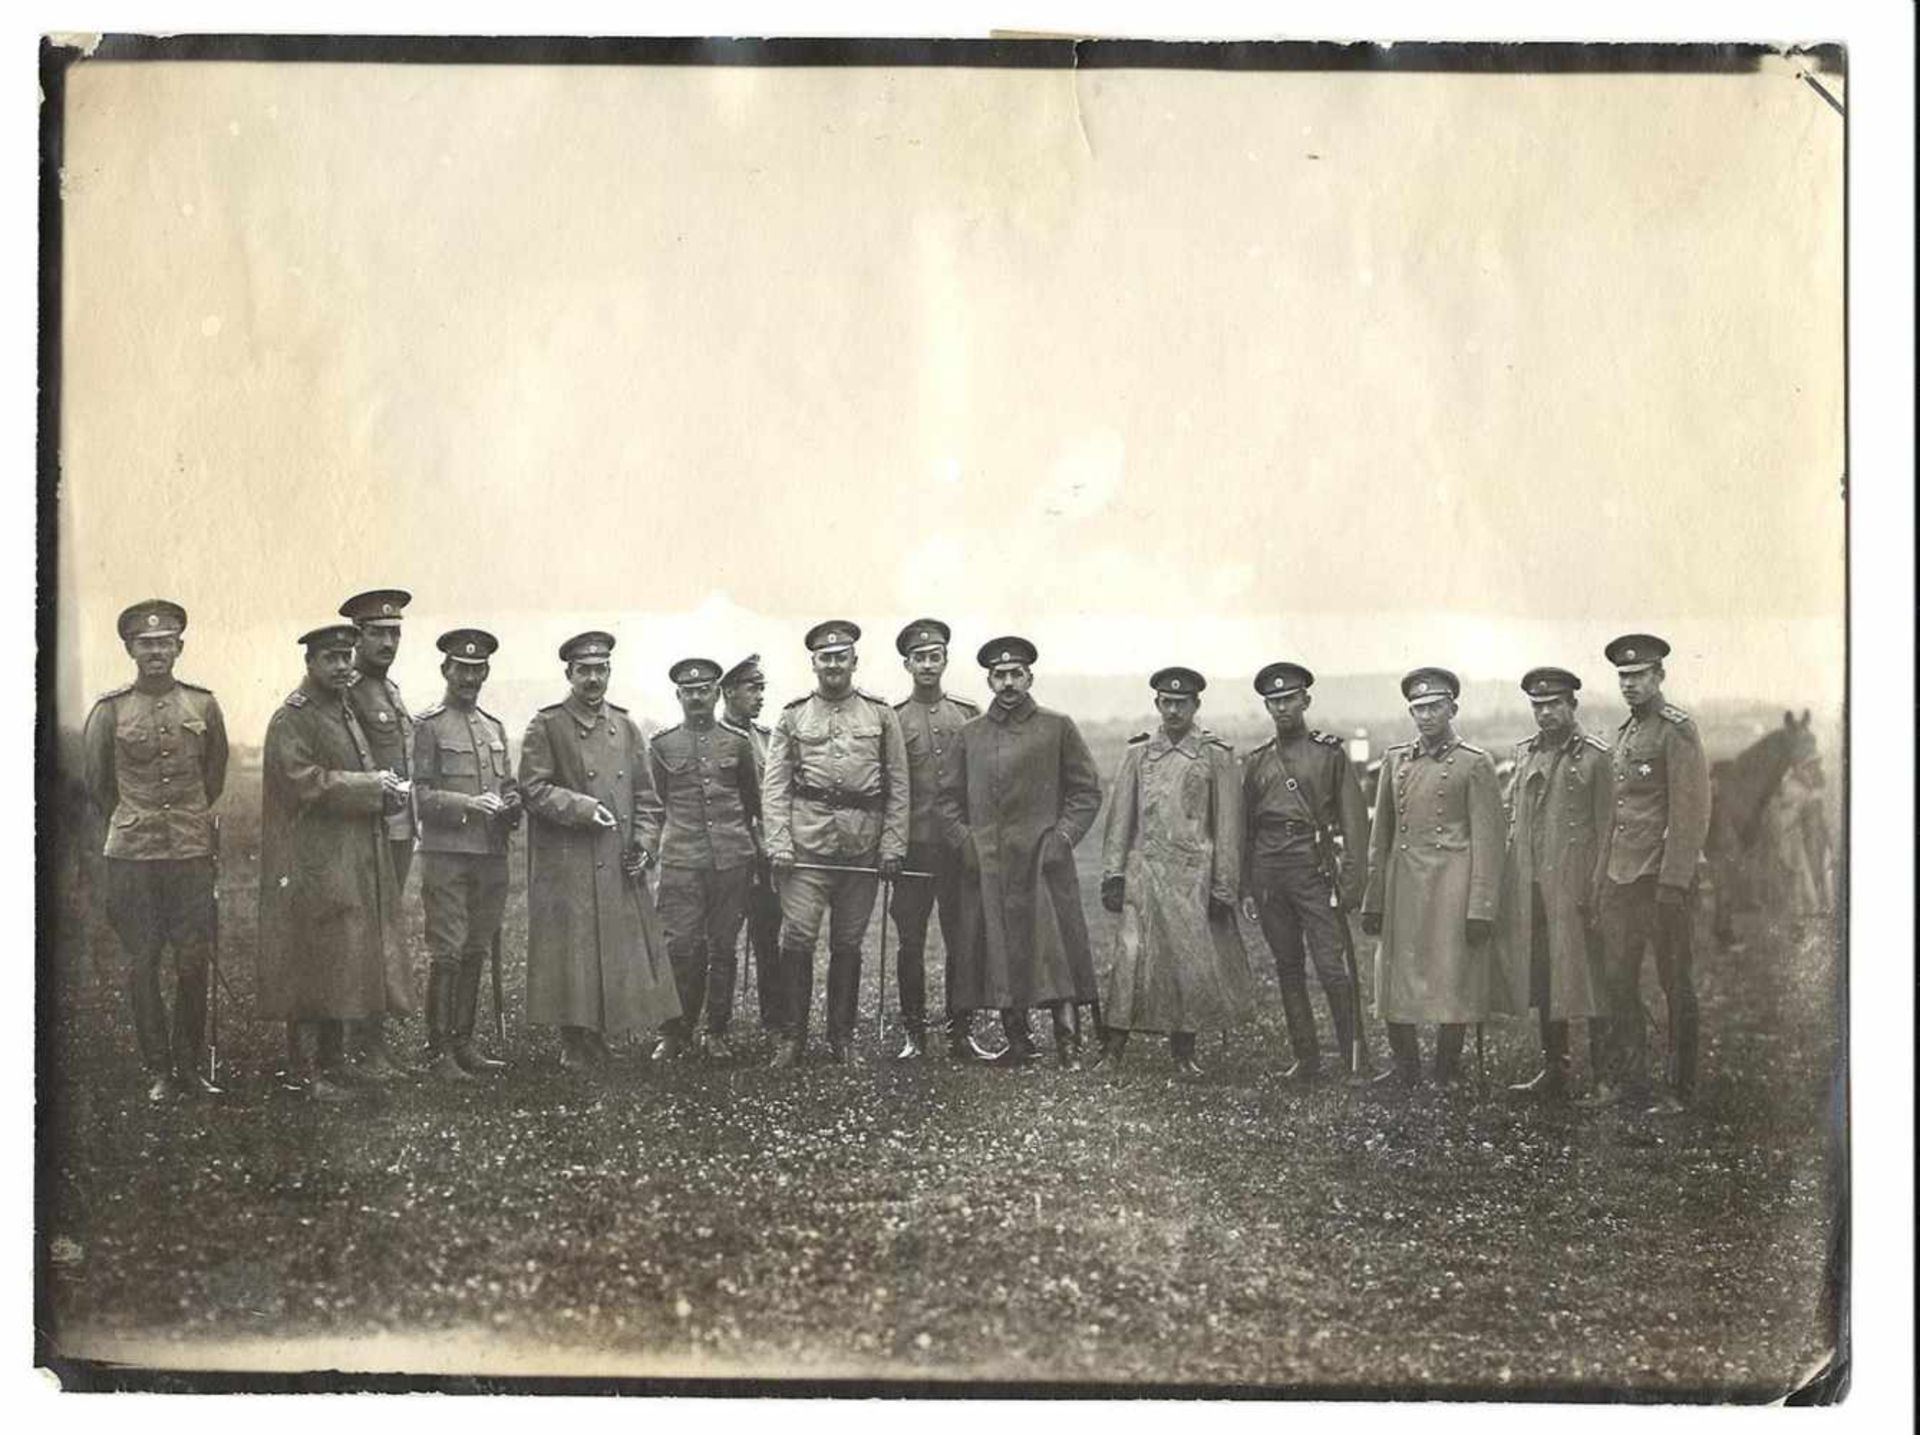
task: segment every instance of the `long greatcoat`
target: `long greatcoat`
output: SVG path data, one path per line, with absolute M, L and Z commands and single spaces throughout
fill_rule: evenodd
M 966 724 L 948 750 L 935 811 L 943 842 L 960 852 L 963 867 L 961 937 L 951 1001 L 954 1010 L 1017 1009 L 1059 1002 L 1090 1002 L 1098 997 L 1089 936 L 1080 900 L 1073 848 L 1089 831 L 1101 805 L 1101 785 L 1097 768 L 1072 719 L 1025 700 L 1009 714 L 996 705 Z
M 1113 1028 L 1165 1032 L 1196 1032 L 1225 1028 L 1254 1014 L 1253 980 L 1233 909 L 1238 897 L 1241 862 L 1240 782 L 1230 747 L 1211 736 L 1189 731 L 1177 744 L 1163 730 L 1131 740 L 1107 811 L 1102 878 L 1124 877 L 1125 894 L 1102 987 L 1104 1021 Z M 1228 912 L 1212 918 L 1210 902 L 1225 903 Z
M 657 831 L 660 817 L 643 737 L 624 709 L 605 703 L 597 713 L 571 698 L 537 712 L 523 740 L 519 780 L 529 821 L 528 1022 L 535 1025 L 579 1026 L 611 1034 L 654 1027 L 681 1012 L 656 911 L 642 880 L 624 875 L 622 853 L 638 841 L 644 820 Z M 602 804 L 617 818 L 614 829 L 595 827 L 591 813 Z
M 1606 743 L 1576 727 L 1559 754 L 1541 749 L 1534 737 L 1520 742 L 1515 751 L 1512 833 L 1503 870 L 1498 938 L 1501 970 L 1494 1001 L 1495 1010 L 1522 1015 L 1531 1006 L 1530 965 L 1535 936 L 1532 886 L 1540 885 L 1546 921 L 1549 1014 L 1556 1019 L 1604 1017 L 1605 976 L 1597 935 L 1581 917 L 1580 907 L 1597 914 L 1599 887 L 1604 878 L 1605 839 L 1614 814 L 1612 767 Z M 1537 868 L 1533 857 L 1536 837 L 1543 855 Z
M 398 896 L 383 814 L 382 782 L 364 731 L 340 695 L 307 681 L 286 699 L 269 720 L 264 747 L 256 1014 L 266 1020 L 355 1019 L 413 1010 L 411 986 L 397 920 Z
M 1416 742 L 1390 748 L 1381 773 L 1362 914 L 1381 914 L 1384 927 L 1376 955 L 1376 1015 L 1383 1021 L 1457 1023 L 1482 1021 L 1491 1011 L 1494 955 L 1492 942 L 1474 949 L 1467 940 L 1468 919 L 1492 920 L 1496 915 L 1506 827 L 1494 764 L 1486 752 L 1455 739 L 1435 755 Z

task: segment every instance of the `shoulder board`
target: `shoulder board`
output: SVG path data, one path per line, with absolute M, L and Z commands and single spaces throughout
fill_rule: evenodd
M 505 725 L 501 719 L 476 704 L 476 712 L 500 728 L 504 733 Z M 445 704 L 435 706 L 434 712 L 439 711 Z
M 286 706 L 297 708 L 303 707 L 309 703 L 308 695 L 302 690 L 296 689 L 287 696 L 284 701 Z
M 1391 754 L 1395 753 L 1406 754 L 1415 751 L 1418 747 L 1418 739 L 1388 745 L 1387 753 Z
M 561 711 L 565 705 L 565 701 L 558 702 L 541 707 L 537 711 L 541 714 Z
M 436 703 L 418 712 L 415 716 L 417 722 L 426 722 L 446 711 L 446 703 Z
M 892 704 L 891 705 L 895 712 L 903 712 L 912 698 L 906 698 Z
M 1490 756 L 1485 749 L 1464 741 L 1461 741 L 1456 744 L 1460 749 L 1485 757 Z
M 893 707 L 884 698 L 860 688 L 855 687 L 854 692 L 874 705 L 884 708 Z
M 751 725 L 756 732 L 763 736 L 770 736 L 772 731 L 770 726 L 756 722 L 752 722 Z
M 120 697 L 130 693 L 135 690 L 132 684 L 127 684 L 106 692 L 96 699 L 95 705 L 110 702 Z
M 1536 733 L 1519 740 L 1515 745 L 1516 753 L 1521 752 L 1531 751 L 1537 743 L 1538 734 Z
M 184 689 L 205 695 L 211 696 L 211 690 L 204 686 L 176 678 L 176 684 Z
M 1219 748 L 1231 753 L 1232 745 L 1224 739 L 1209 731 L 1202 731 L 1201 740 L 1203 744 Z
M 1316 730 L 1311 730 L 1310 735 L 1311 741 L 1336 748 L 1344 746 L 1343 740 L 1337 735 Z
M 359 685 L 363 679 L 364 673 L 360 670 L 356 668 L 351 671 L 345 685 L 350 688 Z
M 1277 741 L 1277 737 L 1270 737 L 1249 750 L 1246 756 L 1251 758 L 1265 751 L 1274 747 Z
M 716 726 L 744 737 L 750 736 L 745 728 L 732 722 L 722 716 L 716 720 Z
M 1661 714 L 1664 719 L 1671 723 L 1678 724 L 1690 722 L 1691 718 L 1687 711 L 1671 704 L 1663 704 Z
M 626 708 L 612 702 L 608 702 L 604 705 L 611 711 L 617 713 L 623 716 L 627 716 L 628 712 Z
M 670 734 L 681 730 L 686 725 L 682 722 L 662 728 L 655 732 L 654 739 L 656 741 Z M 717 722 L 716 726 L 725 726 L 724 722 Z
M 1152 735 L 1150 731 L 1143 731 L 1128 738 L 1127 741 L 1130 745 L 1143 744 L 1149 741 Z
M 949 695 L 949 699 L 957 706 L 977 715 L 982 710 L 977 703 L 963 697 Z
M 783 705 L 783 710 L 790 710 L 796 708 L 805 704 L 814 694 L 808 693 L 790 701 Z
M 1588 745 L 1603 753 L 1610 752 L 1610 745 L 1603 739 L 1592 733 L 1583 732 L 1581 736 L 1583 741 Z

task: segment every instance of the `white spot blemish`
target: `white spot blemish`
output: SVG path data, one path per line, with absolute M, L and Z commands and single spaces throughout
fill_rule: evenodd
M 190 202 L 183 202 L 180 207 L 180 211 L 183 217 L 191 217 L 196 213 L 196 208 L 194 204 Z
M 223 326 L 223 319 L 218 315 L 208 315 L 201 321 L 200 330 L 203 336 L 210 338 L 216 337 L 220 332 Z
M 227 131 L 230 136 L 237 137 L 241 134 L 241 127 L 238 120 L 228 122 Z
M 961 478 L 962 471 L 960 462 L 956 456 L 948 456 L 942 462 L 937 472 L 937 476 L 941 482 L 951 485 L 958 484 Z

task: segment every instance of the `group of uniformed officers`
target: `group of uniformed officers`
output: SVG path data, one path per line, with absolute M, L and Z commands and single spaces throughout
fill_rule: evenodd
M 1255 989 L 1238 922 L 1257 922 L 1275 961 L 1293 1060 L 1284 1078 L 1311 1085 L 1325 1073 L 1306 969 L 1318 974 L 1346 1078 L 1415 1086 L 1423 1079 L 1417 1024 L 1438 1025 L 1433 1081 L 1461 1081 L 1466 1033 L 1493 1015 L 1538 1011 L 1544 1064 L 1518 1092 L 1570 1099 L 1570 1020 L 1587 1021 L 1593 1079 L 1582 1105 L 1652 1098 L 1639 975 L 1650 945 L 1668 1003 L 1670 1055 L 1655 1112 L 1685 1111 L 1698 1073 L 1698 1018 L 1691 973 L 1691 904 L 1709 804 L 1705 754 L 1689 716 L 1662 700 L 1665 641 L 1635 633 L 1606 646 L 1631 713 L 1610 744 L 1580 726 L 1576 674 L 1543 666 L 1522 678 L 1539 730 L 1519 745 L 1507 801 L 1490 756 L 1455 733 L 1460 681 L 1444 668 L 1418 667 L 1401 681 L 1417 737 L 1386 752 L 1372 819 L 1344 742 L 1306 725 L 1314 674 L 1296 662 L 1271 662 L 1253 679 L 1275 732 L 1242 760 L 1196 722 L 1206 678 L 1179 666 L 1151 676 L 1158 726 L 1130 739 L 1106 810 L 1100 900 L 1116 920 L 1097 971 L 1073 854 L 1102 811 L 1104 784 L 1074 721 L 1033 701 L 1035 645 L 1011 635 L 978 649 L 992 698 L 986 711 L 944 689 L 951 629 L 919 618 L 896 637 L 911 694 L 893 705 L 855 686 L 859 626 L 832 619 L 806 633 L 815 685 L 764 727 L 761 663 L 685 658 L 668 671 L 684 720 L 648 739 L 608 693 L 614 636 L 585 631 L 559 646 L 569 694 L 533 717 L 512 768 L 504 725 L 478 705 L 497 640 L 476 627 L 440 635 L 442 701 L 411 715 L 391 675 L 409 594 L 383 589 L 349 598 L 334 621 L 302 634 L 306 674 L 269 720 L 264 751 L 256 1017 L 286 1024 L 285 1085 L 324 1102 L 413 1073 L 391 1048 L 386 1018 L 416 1010 L 400 923 L 401 897 L 417 850 L 429 967 L 424 1020 L 427 1073 L 457 1083 L 501 1068 L 474 1040 L 479 991 L 491 963 L 496 1021 L 511 834 L 528 827 L 527 1021 L 557 1029 L 561 1065 L 582 1073 L 610 1060 L 608 1038 L 648 1034 L 652 1060 L 728 1059 L 743 925 L 775 1068 L 793 1068 L 806 1054 L 819 932 L 827 933 L 826 1054 L 853 1061 L 863 939 L 881 892 L 898 936 L 899 1060 L 919 1059 L 927 1043 L 926 934 L 937 910 L 945 947 L 944 1046 L 951 1060 L 1013 1066 L 1039 1059 L 1029 1013 L 1046 1009 L 1060 1066 L 1119 1063 L 1131 1032 L 1166 1033 L 1177 1073 L 1201 1076 L 1196 1038 L 1252 1016 Z M 153 1100 L 216 1088 L 205 1056 L 226 732 L 213 694 L 174 677 L 188 615 L 176 602 L 150 599 L 119 616 L 136 680 L 98 700 L 85 724 L 85 780 L 106 826 L 107 913 L 130 959 L 133 1014 Z M 1377 944 L 1373 991 L 1393 1059 L 1377 1076 L 1367 1055 L 1349 914 Z M 998 1013 L 1004 1041 L 991 1050 L 975 1038 L 974 1014 Z M 161 992 L 161 956 L 172 948 L 178 983 L 171 1015 Z

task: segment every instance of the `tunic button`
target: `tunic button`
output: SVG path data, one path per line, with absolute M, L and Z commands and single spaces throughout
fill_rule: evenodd
M 587 770 L 586 776 L 590 779 L 594 778 L 596 775 L 593 770 Z
M 162 802 L 162 809 L 170 809 L 171 805 L 171 802 Z
M 624 770 L 620 770 L 616 772 L 616 778 L 624 778 Z
M 604 861 L 596 862 L 596 868 L 602 870 L 604 869 L 605 865 Z

